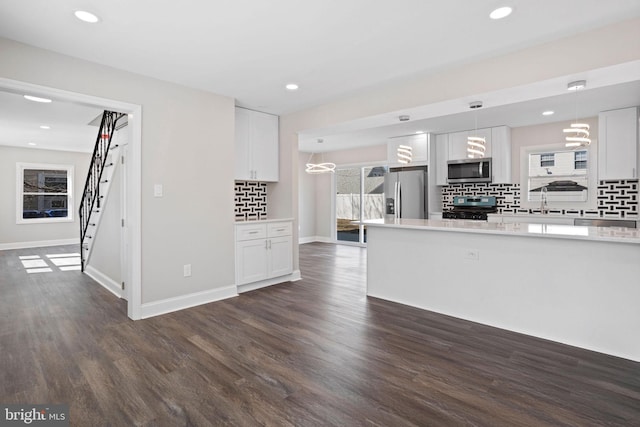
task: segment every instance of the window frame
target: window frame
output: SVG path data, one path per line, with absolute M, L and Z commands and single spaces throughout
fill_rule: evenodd
M 555 167 L 555 153 L 541 153 L 540 156 L 540 167 Z
M 36 163 L 16 162 L 16 224 L 62 223 L 69 223 L 74 221 L 74 200 L 73 196 L 74 192 L 74 166 L 61 164 Z M 67 217 L 61 217 L 23 218 L 24 204 L 24 171 L 32 169 L 55 170 L 66 172 L 67 180 L 67 189 L 66 193 L 54 193 L 57 194 L 66 194 L 67 198 Z
M 588 152 L 585 150 L 578 150 L 574 152 L 574 170 L 577 170 L 588 169 Z

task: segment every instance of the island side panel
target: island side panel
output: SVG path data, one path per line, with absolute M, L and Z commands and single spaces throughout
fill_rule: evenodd
M 640 245 L 551 238 L 408 229 L 383 226 L 368 226 L 367 295 L 530 335 L 634 360 L 640 362 L 640 341 L 637 337 L 640 323 Z

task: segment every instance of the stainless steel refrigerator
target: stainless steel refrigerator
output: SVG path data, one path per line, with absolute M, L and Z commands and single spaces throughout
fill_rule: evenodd
M 387 219 L 400 218 L 426 219 L 428 211 L 428 181 L 427 166 L 415 166 L 413 167 L 404 167 L 390 168 L 384 179 L 385 216 Z

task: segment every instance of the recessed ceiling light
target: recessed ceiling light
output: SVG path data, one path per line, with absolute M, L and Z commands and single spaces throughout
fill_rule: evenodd
M 419 131 L 415 131 L 415 134 L 422 134 L 425 132 L 421 130 L 417 130 Z
M 50 99 L 39 97 L 28 95 L 24 95 L 24 98 L 31 101 L 43 103 L 50 103 L 53 101 Z
M 38 144 L 31 142 L 29 142 L 28 145 L 31 146 L 35 146 Z
M 507 6 L 503 7 L 501 7 L 494 10 L 489 14 L 490 18 L 496 20 L 504 18 L 508 16 L 512 13 L 512 8 Z
M 46 130 L 50 129 L 50 126 L 46 125 L 41 125 L 40 128 L 42 129 L 46 129 Z
M 567 90 L 574 91 L 576 91 L 582 89 L 586 87 L 586 81 L 584 80 L 577 80 L 579 81 L 570 82 L 567 86 Z
M 74 14 L 78 19 L 84 22 L 91 23 L 97 23 L 100 19 L 94 14 L 86 11 L 78 10 L 74 12 Z
M 553 115 L 554 113 L 554 111 L 548 110 L 549 111 L 544 111 L 542 114 L 542 115 L 547 116 Z
M 298 85 L 294 83 L 290 83 L 285 86 L 287 90 L 292 91 L 298 90 L 299 86 Z

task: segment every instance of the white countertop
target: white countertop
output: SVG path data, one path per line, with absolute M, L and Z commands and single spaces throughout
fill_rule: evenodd
M 281 218 L 277 219 L 256 220 L 247 220 L 235 221 L 236 226 L 237 225 L 246 224 L 266 223 L 281 222 L 293 221 L 293 218 Z
M 407 229 L 458 232 L 466 233 L 489 234 L 552 238 L 614 242 L 636 244 L 640 245 L 640 229 L 617 227 L 594 227 L 567 225 L 512 223 L 489 223 L 484 221 L 442 220 L 400 219 L 390 220 L 381 219 L 364 221 L 362 222 L 369 227 L 385 227 Z

